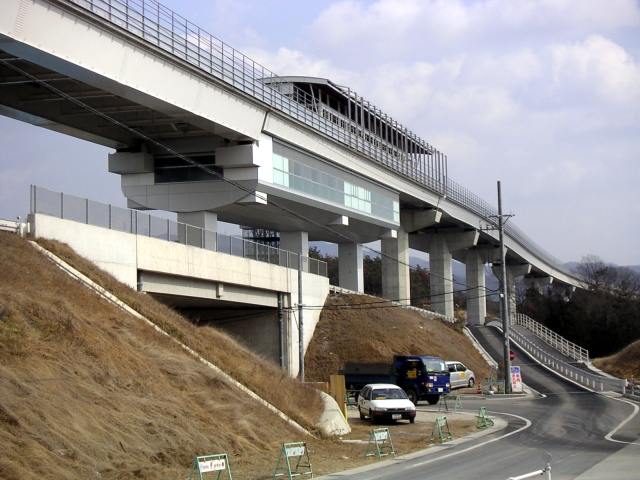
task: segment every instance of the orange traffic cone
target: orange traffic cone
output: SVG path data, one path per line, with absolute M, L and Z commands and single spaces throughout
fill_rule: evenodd
M 477 393 L 480 394 L 482 393 L 482 383 L 479 381 L 477 385 Z

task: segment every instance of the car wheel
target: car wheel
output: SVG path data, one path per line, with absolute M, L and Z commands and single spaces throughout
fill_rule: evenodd
M 365 415 L 363 414 L 361 409 L 359 408 L 361 407 L 358 407 L 360 419 L 363 419 L 361 420 L 365 419 Z
M 415 423 L 415 417 L 409 419 L 410 423 L 411 424 Z
M 471 378 L 470 378 L 468 383 L 468 387 L 471 388 L 475 385 L 475 381 L 473 377 Z
M 410 388 L 405 390 L 409 400 L 415 405 L 417 405 L 418 401 L 418 397 L 416 391 L 413 389 Z
M 432 395 L 428 395 L 426 398 L 427 402 L 431 405 L 433 405 L 437 404 L 441 396 L 433 394 Z
M 372 424 L 376 424 L 376 419 L 375 419 L 373 414 L 372 414 L 371 410 L 369 410 L 369 414 L 370 420 Z

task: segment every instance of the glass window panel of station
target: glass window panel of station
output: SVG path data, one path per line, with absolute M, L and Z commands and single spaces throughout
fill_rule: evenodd
M 399 211 L 396 202 L 392 199 L 370 191 L 365 188 L 340 179 L 326 172 L 321 171 L 274 153 L 273 157 L 273 178 L 274 184 L 280 185 L 352 208 L 365 213 L 372 214 L 384 218 L 399 221 Z

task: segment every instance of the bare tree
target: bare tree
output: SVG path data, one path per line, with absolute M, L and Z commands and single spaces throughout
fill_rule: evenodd
M 617 273 L 617 267 L 606 263 L 599 257 L 595 255 L 586 255 L 578 265 L 575 270 L 582 282 L 584 288 L 596 292 L 612 292 L 615 288 Z

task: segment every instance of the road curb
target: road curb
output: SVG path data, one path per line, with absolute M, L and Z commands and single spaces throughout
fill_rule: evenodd
M 449 449 L 476 439 L 504 429 L 509 425 L 507 421 L 499 417 L 492 416 L 491 419 L 494 423 L 493 427 L 464 436 L 443 444 L 434 444 L 425 449 L 375 463 L 343 471 L 330 474 L 314 478 L 327 480 L 341 478 L 393 465 L 400 464 L 406 461 L 428 456 L 437 453 L 443 449 Z M 477 415 L 469 412 L 462 412 L 458 411 L 457 414 L 464 414 L 476 418 Z

